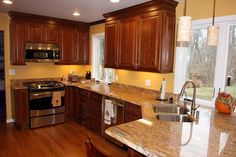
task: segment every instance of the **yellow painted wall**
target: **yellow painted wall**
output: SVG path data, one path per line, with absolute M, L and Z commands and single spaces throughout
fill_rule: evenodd
M 7 119 L 10 119 L 12 116 L 11 108 L 10 87 L 10 80 L 13 79 L 37 78 L 51 78 L 60 77 L 63 75 L 67 76 L 68 73 L 72 70 L 73 70 L 80 75 L 85 75 L 85 71 L 91 67 L 89 66 L 79 66 L 55 65 L 51 63 L 32 63 L 28 64 L 25 66 L 12 66 L 10 63 L 10 53 L 9 32 L 9 24 L 10 20 L 9 16 L 5 13 L 0 13 L 0 30 L 4 30 L 4 41 L 5 63 L 5 67 L 6 75 L 5 73 L 6 83 L 6 101 L 7 115 Z M 16 75 L 10 77 L 9 72 L 8 74 L 9 69 L 15 69 L 16 71 Z

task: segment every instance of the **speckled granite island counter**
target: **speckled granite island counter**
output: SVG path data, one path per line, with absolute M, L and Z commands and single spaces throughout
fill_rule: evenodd
M 135 121 L 121 125 L 109 128 L 106 131 L 107 134 L 125 144 L 131 148 L 149 157 L 163 157 L 167 156 L 176 157 L 180 156 L 183 157 L 214 157 L 218 156 L 225 157 L 236 157 L 236 113 L 232 113 L 232 115 L 228 115 L 220 114 L 213 110 L 208 109 L 200 108 L 200 118 L 198 123 L 194 122 L 192 123 L 186 122 L 182 123 L 178 122 L 170 122 L 157 120 L 153 117 L 148 117 Z

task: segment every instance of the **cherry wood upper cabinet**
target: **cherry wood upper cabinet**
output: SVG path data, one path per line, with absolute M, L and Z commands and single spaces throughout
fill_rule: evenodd
M 118 68 L 122 68 L 126 69 L 135 68 L 136 59 L 137 49 L 137 28 L 138 22 L 137 17 L 128 17 L 130 18 L 125 18 L 120 20 L 119 25 L 119 37 L 118 55 Z
M 129 70 L 144 71 L 164 73 L 168 73 L 173 71 L 174 46 L 175 36 L 175 21 L 176 19 L 175 12 L 178 2 L 171 0 L 155 0 L 117 11 L 110 13 L 104 14 L 106 21 L 105 29 L 106 39 L 105 54 L 105 67 L 125 69 Z M 111 27 L 110 23 L 115 22 L 119 25 Z M 118 35 L 111 31 L 115 27 Z M 112 66 L 117 63 L 118 61 L 117 66 Z M 117 46 L 109 46 L 111 45 L 119 45 Z M 113 56 L 119 56 L 116 58 Z
M 26 25 L 26 42 L 35 43 L 53 43 L 57 44 L 59 41 L 59 26 L 57 25 L 40 23 L 32 22 L 27 22 Z
M 26 23 L 26 42 L 30 42 L 41 43 L 43 39 L 43 25 L 41 24 L 34 23 L 32 22 L 28 22 L 30 23 Z
M 72 26 L 63 26 L 63 27 L 60 32 L 60 42 L 61 48 L 60 46 L 61 54 L 61 59 L 60 64 L 73 64 L 77 62 L 76 46 L 76 29 Z
M 10 22 L 10 33 L 11 53 L 11 64 L 14 65 L 25 65 L 25 23 L 24 23 L 20 21 L 15 20 Z
M 138 58 L 138 63 L 137 68 L 138 70 L 151 71 L 160 71 L 160 64 L 161 44 L 162 37 L 163 15 L 158 12 L 154 12 L 156 13 L 147 13 L 140 16 L 139 21 L 139 29 Z
M 58 25 L 48 24 L 44 27 L 45 36 L 44 39 L 47 43 L 58 43 L 59 41 L 59 27 Z
M 105 49 L 104 62 L 104 66 L 106 67 L 113 68 L 117 68 L 117 62 L 118 44 L 118 23 L 117 21 L 113 21 L 111 22 L 106 22 L 105 31 Z
M 80 64 L 89 64 L 89 52 L 88 54 L 89 50 L 89 29 L 90 28 L 86 27 L 81 29 L 76 29 L 76 47 L 77 59 L 77 63 Z
M 10 41 L 11 53 L 11 64 L 16 65 L 25 65 L 25 47 L 26 43 L 36 43 L 57 44 L 61 47 L 60 52 L 61 50 L 61 62 L 58 64 L 68 65 L 89 64 L 89 24 L 87 23 L 76 21 L 67 20 L 49 17 L 42 16 L 23 13 L 15 12 L 8 12 L 11 19 L 10 29 L 11 37 Z

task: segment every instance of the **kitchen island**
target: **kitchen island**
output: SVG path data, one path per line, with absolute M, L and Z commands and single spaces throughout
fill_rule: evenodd
M 216 113 L 218 112 L 212 109 L 199 108 L 200 114 L 200 118 L 198 122 L 182 122 L 174 122 L 162 121 L 155 119 L 155 114 L 150 118 L 150 114 L 142 119 L 107 129 L 106 133 L 129 147 L 145 156 L 152 157 L 179 157 L 177 156 L 186 157 L 214 157 L 218 156 L 225 157 L 236 157 L 236 114 L 235 112 L 230 115 Z

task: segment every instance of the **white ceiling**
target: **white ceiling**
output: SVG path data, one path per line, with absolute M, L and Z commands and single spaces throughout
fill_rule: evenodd
M 87 22 L 92 22 L 104 19 L 103 14 L 106 13 L 114 11 L 131 6 L 145 2 L 149 1 L 151 0 L 122 0 L 118 3 L 111 3 L 110 0 L 11 0 L 14 2 L 13 5 L 7 5 L 0 2 L 0 11 L 2 12 L 15 11 L 28 13 L 47 16 L 60 18 L 80 21 Z M 81 15 L 78 17 L 76 17 L 72 15 L 74 11 L 78 11 Z

